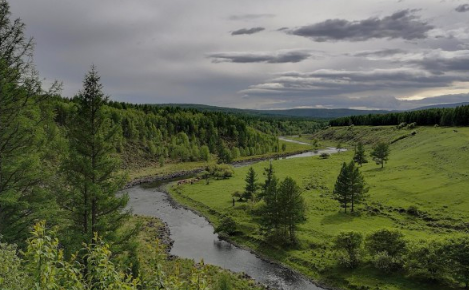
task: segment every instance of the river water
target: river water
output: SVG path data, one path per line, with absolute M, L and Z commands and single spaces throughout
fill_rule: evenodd
M 248 251 L 237 247 L 225 241 L 219 240 L 218 235 L 213 233 L 214 229 L 205 218 L 201 217 L 190 211 L 171 202 L 166 193 L 160 192 L 157 188 L 146 185 L 132 187 L 126 190 L 129 195 L 129 207 L 132 208 L 134 214 L 157 217 L 168 224 L 170 231 L 170 236 L 174 243 L 170 253 L 178 257 L 193 259 L 197 262 L 203 259 L 205 263 L 219 266 L 235 272 L 244 272 L 260 283 L 281 290 L 291 290 L 295 289 L 308 290 L 318 290 L 322 289 L 298 274 L 286 268 L 267 262 Z M 288 157 L 294 158 L 318 155 L 324 152 L 329 153 L 337 153 L 336 148 L 330 148 L 314 152 L 309 152 Z

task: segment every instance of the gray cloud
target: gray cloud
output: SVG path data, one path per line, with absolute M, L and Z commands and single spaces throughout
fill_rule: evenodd
M 302 27 L 288 31 L 288 33 L 299 36 L 307 37 L 315 41 L 320 42 L 345 40 L 352 41 L 363 41 L 375 38 L 387 38 L 391 39 L 400 38 L 408 40 L 427 38 L 427 32 L 434 28 L 426 22 L 422 21 L 415 15 L 413 10 L 403 10 L 382 18 L 371 18 L 359 21 L 350 21 L 342 19 L 331 19 L 311 25 Z
M 273 14 L 243 14 L 241 15 L 233 15 L 229 17 L 229 20 L 237 21 L 250 20 L 254 20 L 262 18 L 272 18 L 276 16 Z
M 461 12 L 465 12 L 469 11 L 469 4 L 464 4 L 457 6 L 455 9 L 455 11 L 459 12 L 463 13 Z
M 291 51 L 269 52 L 231 52 L 213 53 L 208 55 L 209 59 L 210 57 L 214 63 L 228 62 L 237 63 L 297 63 L 307 59 L 312 56 L 311 52 L 298 50 L 299 51 Z
M 262 27 L 253 27 L 255 28 L 245 29 L 247 28 L 237 30 L 232 32 L 231 35 L 235 36 L 236 35 L 248 35 L 257 33 L 262 31 L 266 29 Z
M 401 49 L 382 49 L 384 50 L 369 51 L 365 51 L 353 54 L 353 56 L 362 57 L 384 57 L 391 56 L 393 55 L 406 53 L 407 52 Z

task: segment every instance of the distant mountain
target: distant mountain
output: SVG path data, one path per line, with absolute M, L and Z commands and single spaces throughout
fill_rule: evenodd
M 343 109 L 320 109 L 308 108 L 296 109 L 274 110 L 263 110 L 241 109 L 220 107 L 197 104 L 163 104 L 157 106 L 169 106 L 200 110 L 201 111 L 205 111 L 244 114 L 255 116 L 287 117 L 317 119 L 330 119 L 354 115 L 381 114 L 389 113 L 392 111 L 380 110 L 365 110 Z
M 437 108 L 454 108 L 459 106 L 468 105 L 469 105 L 469 102 L 464 102 L 462 103 L 444 104 L 439 104 L 426 106 L 413 109 L 411 111 L 421 110 Z

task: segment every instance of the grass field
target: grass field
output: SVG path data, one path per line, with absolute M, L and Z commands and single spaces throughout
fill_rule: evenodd
M 342 163 L 351 161 L 353 150 L 336 154 L 325 160 L 313 157 L 273 161 L 275 173 L 281 180 L 287 176 L 293 177 L 304 190 L 303 194 L 308 206 L 307 221 L 299 226 L 298 236 L 300 241 L 297 247 L 285 250 L 265 243 L 259 233 L 258 226 L 250 210 L 255 205 L 238 202 L 233 208 L 231 193 L 243 190 L 247 167 L 235 169 L 235 176 L 227 180 L 216 180 L 207 185 L 203 182 L 192 185 L 171 188 L 172 195 L 181 202 L 196 208 L 217 225 L 220 215 L 228 214 L 234 217 L 242 233 L 232 239 L 290 266 L 323 283 L 345 289 L 423 289 L 452 289 L 448 286 L 426 284 L 417 280 L 404 277 L 401 273 L 393 274 L 383 274 L 367 266 L 351 271 L 334 266 L 336 262 L 331 249 L 331 240 L 342 230 L 355 230 L 366 234 L 383 227 L 400 229 L 408 240 L 429 239 L 443 237 L 468 229 L 465 223 L 469 218 L 469 128 L 442 128 L 420 127 L 413 130 L 399 130 L 389 127 L 350 127 L 344 128 L 330 128 L 313 136 L 327 144 L 340 142 L 350 149 L 359 141 L 365 142 L 368 155 L 373 143 L 379 140 L 392 143 L 390 159 L 383 169 L 371 161 L 360 168 L 370 189 L 366 205 L 362 205 L 359 216 L 341 213 L 338 203 L 331 198 L 331 193 Z M 269 162 L 262 162 L 252 165 L 258 175 L 259 182 L 265 181 L 262 172 Z M 416 206 L 421 213 L 417 218 L 406 213 L 409 206 Z M 301 136 L 301 140 L 309 140 L 310 136 Z M 412 136 L 411 131 L 417 132 Z

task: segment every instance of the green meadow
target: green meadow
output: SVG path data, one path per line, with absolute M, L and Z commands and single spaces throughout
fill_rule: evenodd
M 420 127 L 410 130 L 404 129 L 398 130 L 393 127 L 343 127 L 326 129 L 313 136 L 303 136 L 299 139 L 306 141 L 318 139 L 323 146 L 341 142 L 349 151 L 331 155 L 328 159 L 313 157 L 273 160 L 274 172 L 280 180 L 290 175 L 302 187 L 307 206 L 307 221 L 299 225 L 297 234 L 299 242 L 297 246 L 285 249 L 265 242 L 260 232 L 256 217 L 252 212 L 260 205 L 249 202 L 237 202 L 233 207 L 231 194 L 237 191 L 243 192 L 248 167 L 237 168 L 232 179 L 201 181 L 192 185 L 171 186 L 170 192 L 175 199 L 199 211 L 217 226 L 222 215 L 230 215 L 236 220 L 240 233 L 230 238 L 235 242 L 248 247 L 267 257 L 294 268 L 322 284 L 343 289 L 453 289 L 445 285 L 434 285 L 407 277 L 401 273 L 385 274 L 366 264 L 354 270 L 348 270 L 337 265 L 331 241 L 341 231 L 352 230 L 367 234 L 378 229 L 387 228 L 399 229 L 409 241 L 438 239 L 465 232 L 469 218 L 469 128 L 446 128 Z M 360 206 L 357 214 L 345 214 L 340 208 L 338 202 L 332 199 L 333 188 L 342 163 L 352 160 L 354 143 L 361 141 L 365 144 L 369 162 L 360 168 L 370 189 L 366 202 Z M 369 155 L 372 145 L 379 141 L 390 142 L 391 153 L 389 160 L 382 169 L 372 161 Z M 265 182 L 263 172 L 269 161 L 264 161 L 253 165 L 260 183 Z M 410 214 L 407 209 L 417 207 L 419 215 Z

